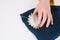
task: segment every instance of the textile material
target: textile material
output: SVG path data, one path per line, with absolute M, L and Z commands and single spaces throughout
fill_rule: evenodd
M 50 5 L 53 6 L 54 4 L 54 0 L 50 0 Z
M 49 28 L 46 28 L 45 24 L 42 28 L 38 29 L 35 29 L 31 27 L 27 21 L 29 20 L 27 19 L 30 14 L 33 13 L 33 12 L 35 8 L 31 9 L 27 11 L 22 14 L 20 14 L 21 17 L 23 22 L 30 31 L 35 35 L 38 40 L 53 40 L 59 36 L 60 34 L 60 6 L 51 6 L 51 10 L 54 21 L 54 25 L 50 25 Z

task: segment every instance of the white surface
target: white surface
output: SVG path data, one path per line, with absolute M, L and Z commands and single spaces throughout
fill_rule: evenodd
M 35 7 L 37 5 L 36 0 L 0 0 L 0 40 L 37 40 L 35 36 L 29 31 L 21 20 L 20 15 L 19 14 L 24 12 Z
M 59 6 L 58 5 L 60 6 L 60 0 L 53 0 L 55 1 L 55 5 Z

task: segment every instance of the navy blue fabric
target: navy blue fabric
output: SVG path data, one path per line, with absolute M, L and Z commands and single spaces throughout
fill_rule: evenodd
M 49 28 L 46 28 L 45 24 L 43 27 L 39 29 L 35 29 L 31 27 L 27 21 L 29 21 L 27 19 L 29 14 L 30 15 L 34 10 L 34 8 L 25 12 L 19 15 L 21 16 L 22 20 L 28 29 L 36 36 L 38 40 L 53 40 L 59 36 L 60 34 L 60 6 L 51 6 L 51 10 L 53 17 L 54 21 L 54 25 L 50 25 Z

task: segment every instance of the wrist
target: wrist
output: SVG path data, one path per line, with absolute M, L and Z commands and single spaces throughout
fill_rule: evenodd
M 50 0 L 39 0 L 39 4 L 46 4 L 50 5 Z

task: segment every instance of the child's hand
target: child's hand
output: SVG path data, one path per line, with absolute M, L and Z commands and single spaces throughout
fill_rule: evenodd
M 38 14 L 38 25 L 39 23 L 41 28 L 45 23 L 47 20 L 46 27 L 49 27 L 50 23 L 53 25 L 53 19 L 50 8 L 50 1 L 48 0 L 40 0 L 39 4 L 38 4 L 33 13 L 34 16 L 37 12 Z M 42 20 L 42 18 L 43 18 L 43 19 Z

